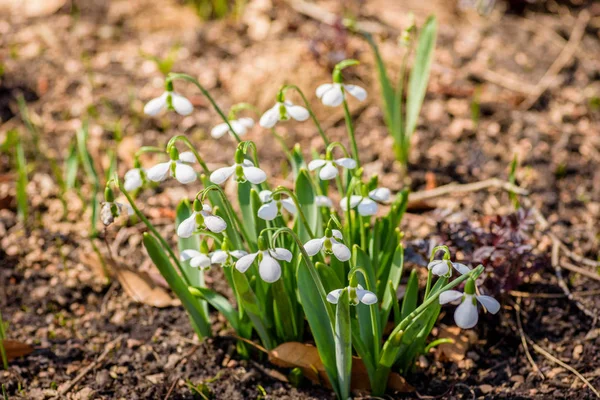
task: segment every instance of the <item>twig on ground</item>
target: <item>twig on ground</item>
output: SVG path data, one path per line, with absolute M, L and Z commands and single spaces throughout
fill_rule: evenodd
M 532 107 L 543 93 L 550 85 L 557 75 L 573 57 L 582 39 L 585 32 L 585 29 L 590 19 L 590 13 L 586 10 L 582 10 L 579 14 L 567 43 L 563 48 L 561 52 L 537 84 L 534 91 L 528 97 L 519 107 L 522 110 L 527 110 Z
M 164 399 L 164 400 L 168 400 L 176 385 L 179 379 L 179 375 L 177 376 L 176 376 L 167 393 Z
M 535 298 L 550 299 L 568 297 L 563 293 L 534 293 L 512 290 L 507 293 L 513 297 L 522 298 Z M 585 291 L 578 291 L 572 292 L 573 295 L 581 297 L 592 296 L 600 295 L 600 290 L 589 290 Z
M 107 344 L 104 351 L 102 353 L 98 358 L 86 367 L 72 380 L 60 386 L 62 386 L 58 391 L 58 397 L 65 395 L 67 393 L 93 369 L 100 365 L 117 344 L 123 339 L 125 335 L 119 335 L 118 337 Z
M 528 191 L 508 182 L 495 178 L 467 184 L 459 184 L 453 183 L 438 187 L 434 189 L 411 193 L 409 195 L 409 202 L 417 202 L 443 196 L 447 194 L 462 193 L 473 192 L 491 188 L 497 188 L 502 189 L 508 192 L 512 192 L 521 195 L 529 195 Z
M 521 93 L 526 94 L 531 94 L 535 90 L 535 86 L 521 80 L 511 75 L 508 75 L 505 73 L 500 74 L 500 73 L 493 71 L 489 69 L 485 69 L 480 72 L 475 74 L 481 78 L 493 84 L 503 87 L 512 91 Z
M 521 320 L 520 311 L 521 298 L 517 298 L 517 307 L 515 307 L 515 312 L 516 316 L 517 326 L 523 347 L 527 358 L 533 369 L 540 377 L 544 381 L 545 377 L 533 359 L 529 350 L 529 347 L 527 343 L 526 336 L 523 329 Z

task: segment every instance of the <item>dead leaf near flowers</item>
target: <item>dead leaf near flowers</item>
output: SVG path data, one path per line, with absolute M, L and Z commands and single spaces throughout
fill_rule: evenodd
M 182 303 L 177 299 L 173 298 L 167 290 L 157 284 L 147 272 L 134 270 L 123 264 L 106 257 L 104 261 L 109 270 L 108 272 L 118 280 L 126 294 L 130 296 L 134 301 L 159 308 L 178 306 Z M 85 253 L 80 256 L 83 264 L 87 266 L 95 273 L 100 276 L 104 277 L 104 270 L 98 255 Z
M 0 14 L 3 14 L 15 17 L 23 17 L 28 18 L 46 16 L 53 14 L 61 8 L 66 2 L 66 0 L 29 0 L 25 1 L 19 0 L 0 0 Z
M 8 361 L 11 361 L 15 359 L 20 357 L 25 356 L 33 352 L 34 348 L 30 345 L 19 341 L 13 340 L 3 340 L 2 343 L 4 347 Z
M 445 343 L 438 346 L 437 358 L 441 361 L 459 362 L 465 359 L 466 354 L 470 347 L 477 342 L 478 338 L 477 334 L 472 330 L 463 330 L 455 325 L 450 327 L 443 325 L 440 328 L 440 332 L 438 336 L 439 339 L 446 338 L 452 339 L 454 343 Z
M 298 342 L 288 342 L 280 345 L 269 352 L 269 361 L 276 366 L 284 368 L 300 368 L 306 378 L 310 380 L 311 382 L 331 388 L 329 380 L 323 364 L 319 356 L 318 351 L 315 346 Z M 370 390 L 370 386 L 369 379 L 366 368 L 361 359 L 353 356 L 351 383 L 352 390 Z M 392 389 L 397 392 L 413 392 L 414 388 L 406 382 L 402 376 L 396 373 L 391 373 L 388 380 L 388 388 Z

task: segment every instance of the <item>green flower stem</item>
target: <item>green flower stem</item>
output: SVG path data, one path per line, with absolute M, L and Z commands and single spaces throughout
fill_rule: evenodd
M 433 274 L 431 270 L 428 270 L 428 273 L 424 298 L 427 299 L 429 295 L 432 282 Z
M 292 89 L 296 91 L 302 98 L 307 109 L 320 135 L 321 136 L 326 147 L 329 146 L 329 142 L 320 124 L 313 111 L 311 106 L 306 97 L 299 87 L 295 85 L 284 85 L 280 91 L 284 91 L 288 89 Z
M 169 151 L 170 147 L 174 145 L 178 141 L 182 141 L 190 150 L 194 155 L 197 160 L 203 169 L 205 174 L 209 175 L 211 171 L 208 168 L 205 162 L 191 143 L 188 138 L 182 135 L 177 135 L 170 139 L 167 145 L 167 152 Z
M 135 213 L 144 223 L 160 242 L 164 249 L 166 249 L 170 256 L 177 266 L 179 271 L 185 282 L 187 286 L 192 286 L 190 281 L 178 259 L 174 253 L 171 247 L 155 228 L 152 224 L 136 206 L 134 201 L 130 195 L 125 189 L 121 181 L 116 178 L 115 182 L 121 191 L 125 196 L 133 209 Z
M 315 235 L 310 226 L 306 217 L 304 213 L 294 192 L 287 188 L 280 186 L 273 191 L 271 196 L 281 193 L 285 193 L 292 199 L 298 211 L 300 218 L 311 238 L 311 239 L 315 239 Z
M 204 202 L 204 197 L 211 191 L 217 191 L 223 200 L 223 204 L 225 205 L 225 211 L 230 221 L 238 226 L 238 229 L 242 236 L 244 241 L 249 244 L 251 242 L 244 226 L 239 219 L 237 215 L 234 211 L 225 194 L 220 186 L 216 185 L 212 185 L 202 190 L 202 197 L 201 201 Z
M 238 143 L 241 142 L 241 139 L 233 129 L 229 121 L 226 116 L 217 104 L 213 98 L 207 90 L 194 78 L 189 75 L 180 73 L 169 73 L 166 79 L 168 83 L 174 80 L 184 80 L 193 83 L 203 94 L 209 100 L 213 107 L 223 120 L 228 126 L 231 134 L 234 136 Z
M 348 133 L 351 144 L 353 156 L 357 163 L 357 167 L 360 167 L 360 163 L 359 154 L 356 141 L 354 127 L 352 122 L 352 118 L 345 97 L 345 91 L 344 96 L 343 104 L 345 116 L 345 120 Z
M 379 315 L 378 308 L 376 304 L 368 305 L 370 312 L 371 322 L 373 333 L 374 340 L 373 341 L 374 345 L 373 352 L 373 361 L 376 362 L 379 358 L 381 335 L 379 321 Z M 368 275 L 363 267 L 354 267 L 349 274 L 349 281 L 351 282 L 356 272 L 360 272 L 365 280 L 366 285 L 366 289 L 376 294 L 377 289 L 374 282 L 370 282 Z

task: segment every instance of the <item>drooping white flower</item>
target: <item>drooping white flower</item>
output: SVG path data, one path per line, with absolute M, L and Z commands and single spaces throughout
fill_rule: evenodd
M 319 178 L 322 180 L 329 180 L 333 179 L 338 176 L 339 172 L 336 165 L 348 169 L 352 169 L 356 168 L 357 164 L 355 160 L 351 158 L 340 158 L 335 160 L 330 160 L 316 159 L 311 161 L 308 166 L 308 170 L 312 171 L 316 169 L 321 168 L 319 172 Z
M 133 191 L 143 186 L 143 174 L 146 172 L 141 168 L 133 168 L 126 172 L 124 176 L 124 186 L 125 190 L 129 191 Z
M 260 218 L 264 220 L 270 221 L 276 218 L 282 208 L 286 210 L 291 214 L 294 215 L 298 212 L 295 203 L 289 198 L 283 199 L 279 199 L 275 200 L 272 196 L 272 192 L 268 190 L 264 190 L 259 193 L 259 196 L 263 204 L 259 209 L 257 214 Z
M 170 104 L 177 113 L 183 116 L 186 116 L 192 113 L 193 109 L 192 103 L 185 97 L 173 91 L 165 91 L 162 95 L 151 100 L 144 106 L 144 113 L 151 116 L 154 116 L 158 114 L 163 110 L 168 108 Z
M 292 254 L 289 250 L 282 248 L 270 249 L 260 250 L 255 253 L 248 254 L 238 259 L 235 265 L 236 269 L 242 273 L 245 273 L 258 256 L 259 274 L 260 276 L 265 282 L 270 283 L 276 282 L 281 276 L 281 267 L 278 260 L 290 262 L 292 259 Z
M 339 230 L 333 229 L 326 233 L 325 237 L 310 240 L 303 246 L 309 256 L 313 256 L 324 249 L 325 253 L 332 254 L 340 261 L 344 262 L 349 260 L 351 257 L 350 249 L 345 245 L 335 239 L 342 240 L 343 236 Z
M 229 123 L 234 132 L 240 137 L 244 136 L 248 131 L 248 130 L 254 126 L 254 120 L 251 118 L 245 117 L 235 120 L 230 120 Z M 231 129 L 229 127 L 226 123 L 220 123 L 214 127 L 211 131 L 211 136 L 216 139 L 220 138 L 226 134 L 227 132 L 231 133 Z
M 190 237 L 198 229 L 205 228 L 212 232 L 217 233 L 223 232 L 227 227 L 227 223 L 220 217 L 212 214 L 212 208 L 207 204 L 202 204 L 196 199 L 193 206 L 194 210 L 191 215 L 180 223 L 177 229 L 177 234 L 179 237 L 186 238 Z
M 451 276 L 451 267 L 463 275 L 471 271 L 471 269 L 465 265 L 460 263 L 452 262 L 446 259 L 439 260 L 434 260 L 429 263 L 427 267 L 434 275 L 441 276 Z
M 490 313 L 495 314 L 500 310 L 500 303 L 491 296 L 483 295 L 476 295 L 475 282 L 469 278 L 465 286 L 464 293 L 456 290 L 448 290 L 440 294 L 438 302 L 442 305 L 460 300 L 460 305 L 455 309 L 454 318 L 456 325 L 463 329 L 469 329 L 474 327 L 478 321 L 478 313 L 477 302 L 483 305 Z
M 271 128 L 275 126 L 278 121 L 283 121 L 288 120 L 291 118 L 298 121 L 304 121 L 308 119 L 310 115 L 307 109 L 301 106 L 292 103 L 288 101 L 281 101 L 283 102 L 278 102 L 271 108 L 262 115 L 259 121 L 259 125 L 265 128 Z
M 360 101 L 364 101 L 368 95 L 364 88 L 354 85 L 350 85 L 339 83 L 327 83 L 319 86 L 316 90 L 316 94 L 319 99 L 321 99 L 322 103 L 327 106 L 334 107 L 339 106 L 343 101 L 345 97 L 345 93 L 348 93 Z
M 113 201 L 105 201 L 101 203 L 100 218 L 104 225 L 108 226 L 113 223 L 115 218 L 121 215 L 125 212 L 130 216 L 134 214 L 133 208 L 128 204 L 124 204 L 119 202 Z
M 378 300 L 376 295 L 372 292 L 364 289 L 360 284 L 355 287 L 349 286 L 345 288 L 339 289 L 334 290 L 328 293 L 326 298 L 328 302 L 333 304 L 337 304 L 340 296 L 344 290 L 348 290 L 349 300 L 350 305 L 357 305 L 361 303 L 368 305 L 376 304 Z
M 348 205 L 350 209 L 357 207 L 358 213 L 362 216 L 368 216 L 375 215 L 378 210 L 378 206 L 377 202 L 384 202 L 389 201 L 391 194 L 389 188 L 378 188 L 369 192 L 367 196 L 354 195 L 344 198 L 340 201 L 340 205 L 343 210 L 348 211 Z
M 333 203 L 331 199 L 326 196 L 322 195 L 318 195 L 316 196 L 315 197 L 315 203 L 317 207 L 324 207 L 329 208 L 333 207 Z
M 238 259 L 248 254 L 245 250 L 235 250 L 231 251 L 227 250 L 217 250 L 211 254 L 211 262 L 214 264 L 218 264 L 222 266 L 228 266 L 233 264 L 233 259 Z
M 211 264 L 211 260 L 208 254 L 203 253 L 199 251 L 195 250 L 188 249 L 181 252 L 180 259 L 182 261 L 189 261 L 191 267 L 196 268 L 200 268 L 204 270 L 210 268 Z
M 190 183 L 195 181 L 197 177 L 195 170 L 188 164 L 195 163 L 196 161 L 194 154 L 191 152 L 182 152 L 177 159 L 170 159 L 169 161 L 162 163 L 156 165 L 147 170 L 146 175 L 150 181 L 161 182 L 165 180 L 169 174 L 181 183 L 185 184 Z
M 217 169 L 210 176 L 210 182 L 217 184 L 222 184 L 230 177 L 234 178 L 239 182 L 245 182 L 246 180 L 254 184 L 259 184 L 265 181 L 267 177 L 266 173 L 259 168 L 255 167 L 251 161 L 247 160 L 244 160 L 240 163 L 236 163 L 231 166 Z

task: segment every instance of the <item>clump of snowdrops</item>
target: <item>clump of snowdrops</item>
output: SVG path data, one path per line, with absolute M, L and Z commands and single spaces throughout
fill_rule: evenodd
M 452 261 L 447 246 L 438 246 L 432 251 L 424 293 L 420 297 L 417 270 L 411 272 L 402 302 L 398 303 L 397 292 L 403 273 L 403 249 L 399 227 L 409 197 L 406 190 L 393 196 L 389 189 L 379 186 L 377 176 L 365 177 L 360 164 L 360 154 L 347 101 L 364 101 L 367 95 L 363 87 L 343 82 L 342 69 L 358 64 L 356 60 L 346 60 L 337 65 L 330 81 L 316 88 L 316 96 L 328 107 L 344 107 L 351 152 L 340 143 L 329 141 L 301 90 L 293 85 L 283 86 L 275 97 L 275 104 L 261 116 L 259 124 L 280 139 L 275 130 L 276 124 L 312 119 L 324 142 L 325 152 L 307 161 L 299 146 L 284 150 L 293 171 L 286 186 L 270 187 L 267 173 L 261 169 L 254 142 L 241 140 L 254 122 L 251 118 L 236 115 L 252 108 L 246 105 L 234 107 L 227 117 L 206 90 L 191 76 L 180 74 L 168 74 L 165 94 L 147 103 L 144 112 L 153 116 L 165 110 L 173 110 L 182 115 L 193 113 L 192 102 L 174 91 L 173 84 L 179 80 L 191 82 L 208 98 L 224 122 L 212 129 L 212 137 L 232 137 L 230 164 L 211 171 L 194 145 L 184 136 L 173 137 L 164 149 L 143 146 L 136 155 L 134 168 L 126 173 L 123 180 L 115 179 L 107 186 L 103 214 L 107 223 L 128 208 L 114 201 L 113 187 L 117 185 L 127 199 L 132 210 L 149 227 L 142 240 L 151 258 L 182 303 L 198 336 L 203 338 L 211 335 L 208 305 L 221 312 L 239 337 L 249 340 L 258 339 L 265 349 L 271 350 L 281 343 L 303 340 L 307 323 L 333 389 L 341 400 L 349 397 L 353 355 L 360 357 L 366 368 L 374 396 L 385 392 L 390 371 L 407 372 L 413 364 L 416 357 L 436 344 L 427 340 L 444 303 L 459 303 L 454 319 L 461 328 L 472 328 L 478 321 L 478 303 L 494 314 L 500 306 L 493 298 L 480 294 L 475 283 L 484 268 L 480 265 L 473 269 Z M 201 188 L 193 199 L 185 199 L 179 204 L 176 214 L 177 250 L 173 249 L 137 207 L 134 195 L 150 184 L 154 184 L 173 178 L 182 184 L 198 184 Z M 203 270 L 220 267 L 235 296 L 237 306 L 204 284 Z M 146 152 L 164 152 L 166 161 L 142 168 L 140 158 Z M 228 197 L 222 189 L 225 184 L 237 185 L 237 201 Z M 290 91 L 299 94 L 304 104 L 294 104 L 287 98 Z M 241 340 L 237 349 L 247 356 L 248 349 Z M 394 327 L 388 335 L 383 333 L 390 322 Z M 464 291 L 453 290 L 464 282 Z M 334 191 L 341 200 L 334 202 Z

